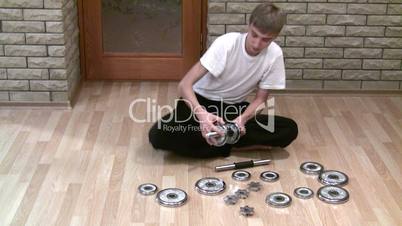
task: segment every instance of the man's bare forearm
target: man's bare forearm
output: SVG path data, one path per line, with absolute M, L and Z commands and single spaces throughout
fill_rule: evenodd
M 180 96 L 184 99 L 186 103 L 189 107 L 197 116 L 198 118 L 201 114 L 205 113 L 205 109 L 200 105 L 197 99 L 192 87 L 194 83 L 200 79 L 207 71 L 202 65 L 198 62 L 190 69 L 181 81 L 178 86 L 178 92 Z
M 267 99 L 269 95 L 267 90 L 258 90 L 256 96 L 253 101 L 249 104 L 245 111 L 239 116 L 243 123 L 244 124 L 253 117 L 260 112 L 266 107 L 265 104 Z

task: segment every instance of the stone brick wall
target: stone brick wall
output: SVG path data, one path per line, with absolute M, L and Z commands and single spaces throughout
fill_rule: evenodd
M 80 78 L 79 63 L 78 21 L 76 0 L 0 0 L 0 102 L 69 102 L 76 88 Z
M 402 90 L 402 0 L 273 0 L 274 4 L 284 9 L 287 14 L 287 23 L 276 42 L 282 46 L 284 52 L 287 75 L 287 89 L 338 90 Z M 208 25 L 208 42 L 211 43 L 217 36 L 229 32 L 246 30 L 250 14 L 256 5 L 265 1 L 251 0 L 209 0 Z

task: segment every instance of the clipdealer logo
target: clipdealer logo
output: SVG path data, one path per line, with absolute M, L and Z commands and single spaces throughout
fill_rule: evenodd
M 176 114 L 166 114 L 174 112 L 174 107 L 167 105 L 159 105 L 155 99 L 149 98 L 139 98 L 132 101 L 129 106 L 128 112 L 131 119 L 132 120 L 137 123 L 153 123 L 158 122 L 158 129 L 165 129 L 174 132 L 182 129 L 177 128 L 184 128 L 184 132 L 190 130 L 187 127 L 175 125 L 174 128 L 167 128 L 166 123 L 174 121 L 173 122 L 178 124 L 183 123 L 193 118 L 198 122 L 197 117 L 193 117 L 193 112 L 184 118 L 178 119 Z M 273 133 L 275 129 L 275 97 L 269 97 L 266 102 L 258 106 L 254 113 L 254 121 L 262 128 Z M 231 105 L 224 107 L 222 101 L 220 106 L 209 106 L 206 108 L 208 112 L 217 115 L 222 115 L 225 122 L 226 121 L 231 121 L 226 118 L 230 115 L 240 115 L 245 110 L 247 106 L 244 106 L 237 108 Z M 191 106 L 191 103 L 183 99 L 175 99 L 174 106 L 177 106 L 177 101 L 182 101 L 186 102 L 187 106 Z M 163 119 L 162 116 L 166 116 Z M 193 131 L 196 128 L 192 128 Z

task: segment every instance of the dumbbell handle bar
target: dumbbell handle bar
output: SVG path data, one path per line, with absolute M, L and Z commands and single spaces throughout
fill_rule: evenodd
M 219 133 L 214 131 L 215 132 L 210 132 L 206 134 L 206 136 L 208 139 L 212 137 L 220 137 Z
M 262 159 L 260 160 L 253 160 L 240 162 L 236 162 L 232 164 L 230 164 L 218 166 L 215 167 L 215 171 L 219 172 L 220 171 L 224 171 L 229 170 L 246 168 L 255 166 L 266 165 L 270 163 L 272 161 L 268 159 Z

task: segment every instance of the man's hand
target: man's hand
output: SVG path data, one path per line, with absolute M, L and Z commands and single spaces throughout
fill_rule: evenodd
M 239 116 L 234 120 L 232 122 L 236 124 L 238 124 L 236 125 L 240 128 L 240 132 L 241 136 L 245 135 L 246 133 L 245 123 L 246 123 L 244 119 L 243 119 L 241 115 Z
M 215 125 L 219 124 L 222 125 L 224 124 L 224 120 L 220 117 L 205 111 L 202 112 L 197 114 L 197 117 L 199 121 L 202 135 L 206 140 L 208 144 L 216 146 L 217 143 L 215 138 L 209 138 L 205 135 L 210 132 L 217 132 L 220 136 L 224 136 L 224 133 Z

